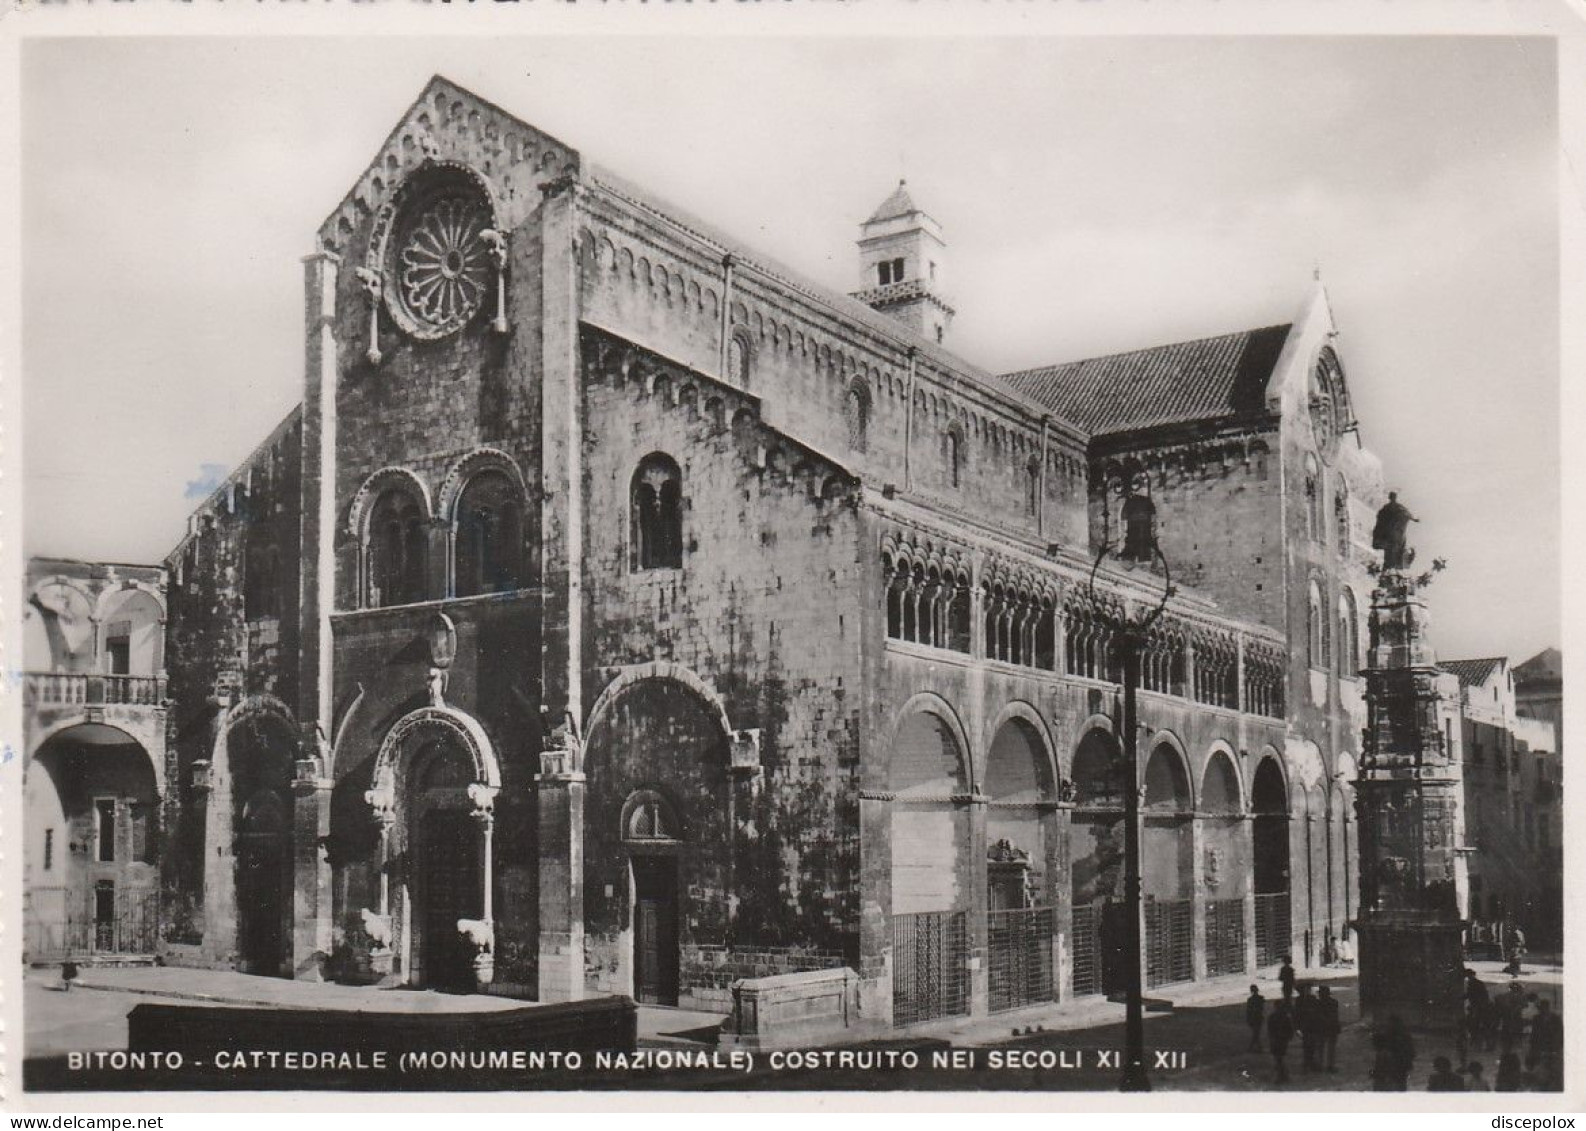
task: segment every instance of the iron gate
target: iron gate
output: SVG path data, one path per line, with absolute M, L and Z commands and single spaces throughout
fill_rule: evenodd
M 1049 906 L 991 911 L 987 913 L 989 1010 L 995 1012 L 1054 1000 L 1052 945 L 1055 929 L 1055 913 Z
M 1206 951 L 1208 976 L 1214 976 L 1244 972 L 1246 963 L 1245 950 L 1246 931 L 1243 898 L 1208 901 L 1206 905 Z
M 1147 900 L 1145 908 L 1146 964 L 1147 987 L 1157 987 L 1193 980 L 1192 900 Z
M 964 1015 L 969 1011 L 966 914 L 962 911 L 903 914 L 892 916 L 893 992 L 894 1025 L 903 1026 L 941 1017 Z
M 1280 963 L 1285 955 L 1290 954 L 1291 938 L 1290 899 L 1288 891 L 1255 895 L 1257 960 L 1259 966 L 1274 965 Z
M 1072 960 L 1073 993 L 1075 997 L 1100 993 L 1102 989 L 1102 973 L 1100 957 L 1100 929 L 1101 909 L 1098 903 L 1073 906 L 1070 945 Z
M 99 955 L 151 956 L 157 948 L 159 915 L 159 893 L 157 889 L 70 888 L 35 888 L 25 895 L 25 962 L 55 962 L 70 957 L 84 958 Z

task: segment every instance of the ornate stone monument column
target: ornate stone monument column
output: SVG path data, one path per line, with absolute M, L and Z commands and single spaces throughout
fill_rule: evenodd
M 1391 497 L 1378 519 L 1374 543 L 1386 556 L 1372 603 L 1366 689 L 1368 715 L 1357 793 L 1360 852 L 1360 985 L 1363 1011 L 1382 1020 L 1397 1013 L 1407 1024 L 1439 1028 L 1459 1025 L 1462 1013 L 1462 920 L 1459 906 L 1462 787 L 1457 742 L 1442 719 L 1457 706 L 1457 689 L 1438 668 L 1427 634 L 1429 622 L 1421 589 L 1442 564 L 1415 578 L 1407 571 L 1414 553 L 1405 549 L 1403 534 L 1410 514 Z

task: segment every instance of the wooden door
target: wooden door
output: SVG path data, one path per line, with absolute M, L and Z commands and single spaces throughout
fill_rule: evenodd
M 458 919 L 478 919 L 482 902 L 478 824 L 465 812 L 440 810 L 427 813 L 423 819 L 422 853 L 422 965 L 424 983 L 432 988 L 466 992 L 475 989 L 472 946 L 457 929 Z
M 635 995 L 638 1001 L 653 1004 L 676 1005 L 678 998 L 678 950 L 676 894 L 676 861 L 670 857 L 658 857 L 653 859 L 635 858 L 633 862 L 636 895 L 634 915 L 635 963 Z

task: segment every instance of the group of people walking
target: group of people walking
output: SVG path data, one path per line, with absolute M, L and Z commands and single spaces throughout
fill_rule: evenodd
M 1273 1058 L 1276 1083 L 1288 1082 L 1287 1054 L 1294 1039 L 1297 1035 L 1301 1043 L 1301 1067 L 1306 1072 L 1336 1072 L 1336 1047 L 1342 1028 L 1339 1003 L 1325 984 L 1313 996 L 1311 984 L 1297 981 L 1291 958 L 1284 956 L 1279 976 L 1282 997 L 1273 1003 L 1270 1012 L 1258 986 L 1252 984 L 1246 1004 L 1246 1020 L 1251 1036 L 1248 1051 L 1260 1052 L 1264 1028 L 1268 1050 Z
M 1562 1085 L 1563 1026 L 1561 1017 L 1551 1002 L 1512 983 L 1495 1000 L 1473 970 L 1466 969 L 1465 1020 L 1457 1039 L 1458 1068 L 1449 1056 L 1435 1056 L 1426 1084 L 1427 1091 L 1493 1091 L 1558 1090 Z M 1316 988 L 1297 980 L 1291 959 L 1285 955 L 1279 974 L 1281 997 L 1269 1003 L 1257 985 L 1251 985 L 1246 1010 L 1250 1052 L 1267 1051 L 1273 1059 L 1275 1084 L 1286 1084 L 1290 1079 L 1287 1057 L 1296 1037 L 1301 1043 L 1301 1069 L 1306 1072 L 1337 1072 L 1336 1050 L 1342 1027 L 1338 1000 L 1326 984 Z M 1415 1041 L 1402 1018 L 1394 1014 L 1372 1029 L 1372 1089 L 1379 1091 L 1408 1091 L 1416 1057 Z M 1484 1064 L 1467 1056 L 1478 1049 L 1499 1053 L 1496 1077 L 1489 1082 Z

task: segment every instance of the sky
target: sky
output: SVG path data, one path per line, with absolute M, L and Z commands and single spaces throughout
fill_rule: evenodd
M 1422 559 L 1449 560 L 1429 595 L 1439 656 L 1527 655 L 1560 641 L 1557 93 L 1552 42 L 1525 38 L 632 38 L 38 39 L 24 43 L 22 72 L 24 539 L 27 553 L 146 563 L 164 558 L 204 488 L 240 462 L 300 399 L 303 376 L 303 266 L 316 232 L 432 73 L 444 74 L 605 165 L 838 291 L 857 288 L 857 226 L 905 175 L 915 200 L 945 227 L 956 317 L 949 346 L 997 373 L 1294 319 L 1319 268 L 1341 332 L 1338 343 L 1365 444 L 1382 458 L 1388 483 L 1422 520 L 1412 533 Z

